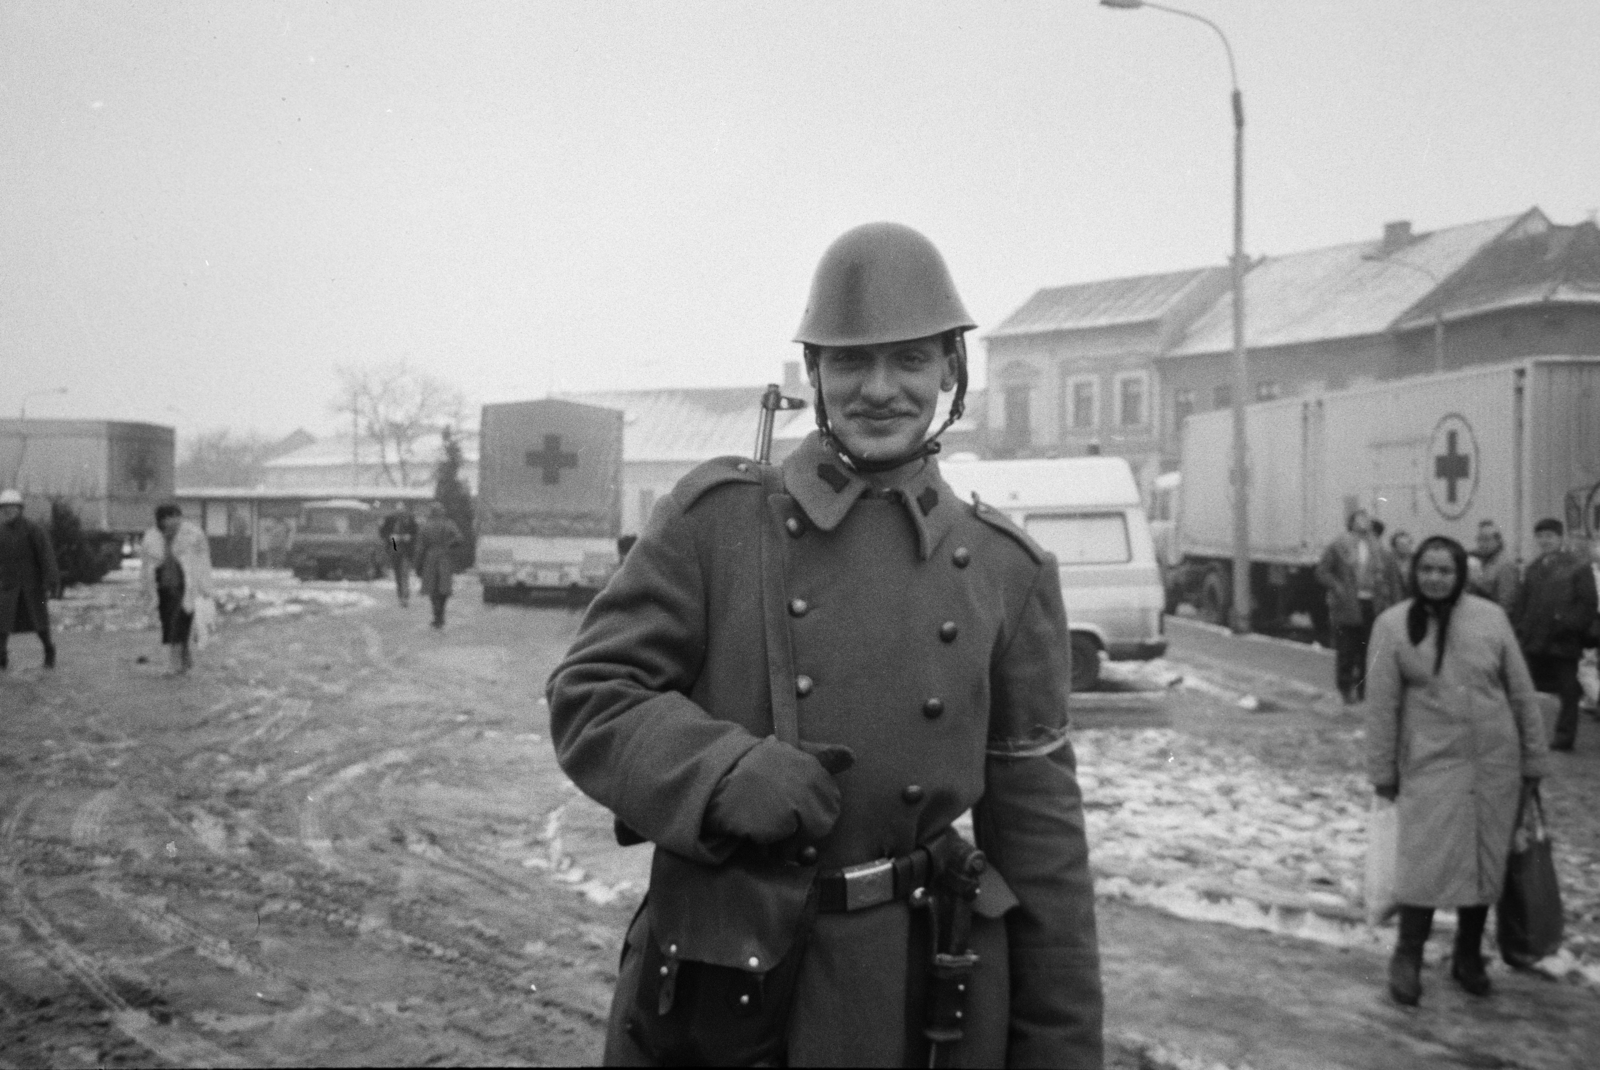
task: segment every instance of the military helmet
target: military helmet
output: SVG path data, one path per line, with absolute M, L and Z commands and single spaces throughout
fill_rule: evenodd
M 880 344 L 973 329 L 977 326 L 963 305 L 944 260 L 933 244 L 918 231 L 898 223 L 882 222 L 857 226 L 841 236 L 826 250 L 816 270 L 802 321 L 794 340 L 810 346 L 848 346 Z

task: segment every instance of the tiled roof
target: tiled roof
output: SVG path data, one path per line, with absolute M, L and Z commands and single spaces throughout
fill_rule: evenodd
M 1250 268 L 1245 280 L 1246 344 L 1255 348 L 1382 333 L 1438 285 L 1434 279 L 1445 281 L 1517 222 L 1543 218 L 1536 208 L 1520 216 L 1496 218 L 1417 235 L 1401 248 L 1380 259 L 1381 242 L 1375 240 L 1265 258 Z M 1230 290 L 1194 322 L 1180 343 L 1166 357 L 1230 351 L 1232 344 L 1232 295 Z
M 348 436 L 330 436 L 264 462 L 263 468 L 267 470 L 293 468 L 349 466 L 352 461 L 352 439 Z M 413 455 L 420 464 L 431 466 L 442 457 L 442 439 L 438 433 L 423 435 L 413 447 Z M 478 437 L 475 432 L 465 431 L 458 434 L 462 444 L 464 462 L 475 463 L 478 459 Z M 372 440 L 363 438 L 359 445 L 359 458 L 362 464 L 377 464 L 379 456 L 378 445 Z
M 559 396 L 575 401 L 624 411 L 624 459 L 628 462 L 699 462 L 723 455 L 749 455 L 753 450 L 763 386 L 659 389 L 565 393 Z M 810 420 L 809 410 L 777 412 L 777 432 L 796 417 Z
M 1450 321 L 1505 308 L 1552 303 L 1575 304 L 1600 304 L 1600 230 L 1592 220 L 1571 226 L 1553 225 L 1540 218 L 1527 220 L 1492 246 L 1442 288 L 1428 295 L 1394 325 L 1398 330 L 1429 325 L 1437 312 Z
M 1158 319 L 1192 286 L 1210 274 L 1226 270 L 1219 268 L 1203 268 L 1192 270 L 1084 283 L 1041 289 L 986 336 L 992 338 L 1143 323 Z

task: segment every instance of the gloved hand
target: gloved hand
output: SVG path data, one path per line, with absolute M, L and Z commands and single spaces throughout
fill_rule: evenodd
M 1398 784 L 1388 784 L 1384 785 L 1377 785 L 1374 789 L 1376 794 L 1380 797 L 1388 801 L 1392 802 L 1396 800 L 1398 793 Z
M 704 818 L 705 827 L 712 833 L 737 837 L 762 845 L 781 842 L 797 835 L 809 840 L 820 839 L 831 830 L 840 814 L 841 792 L 831 776 L 848 770 L 854 763 L 854 753 L 846 746 L 802 742 L 798 748 L 768 736 L 745 754 L 714 788 Z

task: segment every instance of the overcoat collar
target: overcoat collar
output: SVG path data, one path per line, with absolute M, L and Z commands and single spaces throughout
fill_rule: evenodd
M 869 483 L 843 463 L 838 456 L 823 445 L 819 431 L 812 431 L 782 464 L 785 486 L 813 526 L 828 533 L 836 529 L 857 501 L 871 488 Z M 904 506 L 917 533 L 920 559 L 928 560 L 960 514 L 961 504 L 940 475 L 936 459 L 930 457 L 916 476 L 889 492 Z

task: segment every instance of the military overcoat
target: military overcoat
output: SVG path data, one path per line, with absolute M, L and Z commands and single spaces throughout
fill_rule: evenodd
M 413 553 L 421 592 L 428 597 L 448 596 L 453 593 L 453 579 L 457 551 L 464 541 L 462 533 L 454 522 L 446 518 L 430 518 L 422 523 L 413 543 Z
M 47 632 L 50 626 L 47 599 L 59 582 L 58 567 L 49 535 L 43 527 L 22 515 L 7 523 L 0 523 L 0 638 L 17 631 Z
M 608 1062 L 644 1058 L 621 1029 L 620 1012 L 636 980 L 642 942 L 672 940 L 682 958 L 737 966 L 748 955 L 780 955 L 806 889 L 749 887 L 731 898 L 719 880 L 736 844 L 706 831 L 702 822 L 713 788 L 746 752 L 774 729 L 762 606 L 761 539 L 780 549 L 801 739 L 853 747 L 856 765 L 839 776 L 843 816 L 819 847 L 824 871 L 908 853 L 972 809 L 976 839 L 1017 903 L 1000 891 L 975 921 L 973 947 L 981 956 L 955 1065 L 1101 1066 L 1101 995 L 1091 879 L 1074 755 L 1067 734 L 1069 642 L 1055 561 L 993 510 L 958 501 L 931 459 L 917 476 L 891 492 L 872 491 L 813 435 L 782 466 L 782 491 L 769 494 L 758 465 L 735 457 L 709 462 L 686 477 L 659 506 L 617 575 L 592 603 L 571 651 L 549 680 L 552 737 L 562 766 L 580 788 L 657 846 L 652 891 L 627 935 L 608 1043 Z M 900 900 L 850 914 L 822 914 L 805 949 L 788 1046 L 790 1065 L 901 1065 L 918 1058 L 919 1008 L 908 1007 L 907 989 L 926 965 L 926 948 L 911 948 L 911 910 Z
M 1406 633 L 1409 599 L 1381 614 L 1374 627 L 1367 680 L 1367 742 L 1369 775 L 1375 786 L 1398 784 L 1399 865 L 1397 872 L 1398 902 L 1414 906 L 1453 907 L 1492 904 L 1498 900 L 1505 875 L 1523 776 L 1544 776 L 1548 760 L 1544 722 L 1528 670 L 1506 616 L 1496 603 L 1463 593 L 1451 614 L 1442 664 L 1435 674 L 1438 625 L 1431 617 L 1421 643 L 1413 644 Z

